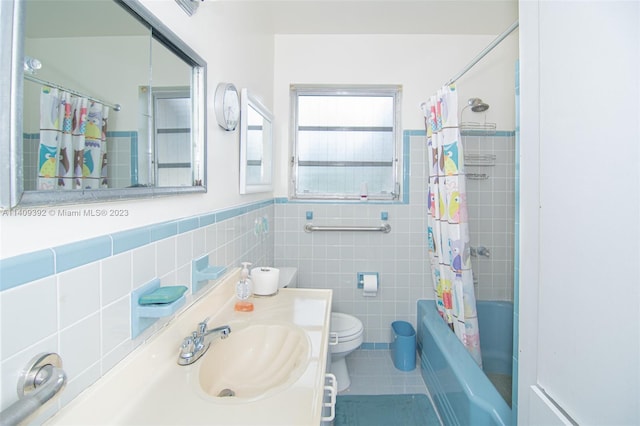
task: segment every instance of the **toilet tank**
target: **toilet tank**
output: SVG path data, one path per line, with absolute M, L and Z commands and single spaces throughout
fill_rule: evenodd
M 279 288 L 287 287 L 289 288 L 293 288 L 297 287 L 297 267 L 279 267 L 280 272 L 279 277 Z

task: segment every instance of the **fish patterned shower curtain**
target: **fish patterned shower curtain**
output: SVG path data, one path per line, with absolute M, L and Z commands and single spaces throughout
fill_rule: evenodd
M 428 213 L 428 249 L 437 306 L 439 313 L 463 343 L 478 365 L 482 365 L 477 315 L 470 255 L 468 220 L 466 199 L 463 151 L 458 124 L 458 103 L 455 85 L 444 87 L 422 105 L 424 115 L 427 136 L 429 176 L 427 201 Z
M 38 160 L 38 190 L 94 189 L 108 186 L 107 169 L 106 128 L 109 108 L 97 102 L 73 95 L 61 90 L 44 86 L 41 91 L 40 100 L 40 140 Z

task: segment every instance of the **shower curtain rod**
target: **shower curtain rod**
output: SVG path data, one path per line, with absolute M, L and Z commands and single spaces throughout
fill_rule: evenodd
M 98 99 L 64 87 L 55 83 L 50 82 L 46 81 L 25 73 L 24 78 L 33 82 L 65 91 L 76 96 L 86 98 L 92 101 L 98 102 L 111 108 L 115 111 L 121 111 L 121 104 L 111 104 L 107 102 Z
M 485 56 L 492 50 L 509 35 L 519 26 L 519 21 L 517 20 L 508 28 L 502 33 L 483 50 L 461 71 L 448 81 L 444 86 L 448 86 L 452 84 L 460 78 Z

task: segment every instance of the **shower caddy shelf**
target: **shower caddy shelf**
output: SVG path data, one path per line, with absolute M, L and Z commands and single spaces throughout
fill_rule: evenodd
M 472 167 L 494 167 L 496 160 L 496 155 L 492 154 L 465 154 L 464 156 L 465 166 Z M 487 180 L 490 176 L 486 173 L 466 173 L 466 178 L 473 180 Z
M 458 129 L 468 135 L 475 135 L 490 136 L 495 134 L 497 128 L 496 123 L 484 122 L 485 123 L 475 122 L 461 122 L 458 127 Z
M 482 173 L 466 173 L 465 175 L 468 179 L 475 180 L 485 180 L 489 179 L 490 176 L 488 174 Z
M 464 156 L 465 166 L 484 166 L 491 167 L 495 166 L 496 161 L 497 157 L 493 154 L 465 154 Z

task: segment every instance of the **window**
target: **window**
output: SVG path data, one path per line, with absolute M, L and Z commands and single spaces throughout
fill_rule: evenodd
M 156 152 L 156 186 L 189 186 L 193 183 L 191 158 L 192 154 L 191 145 L 191 112 L 190 108 L 191 102 L 189 88 L 153 88 L 153 94 L 155 123 L 154 124 Z
M 399 198 L 399 178 L 401 151 L 399 124 L 400 86 L 291 86 L 294 148 L 292 182 L 292 197 L 306 199 L 360 199 L 363 191 L 369 199 L 390 200 Z
M 199 184 L 194 182 L 192 139 L 192 113 L 190 88 L 181 86 L 159 87 L 140 86 L 139 91 L 139 109 L 141 113 L 139 119 L 139 134 L 143 136 L 138 147 L 137 157 L 145 160 L 136 164 L 136 168 L 132 174 L 132 185 L 137 186 L 168 187 L 183 187 Z

